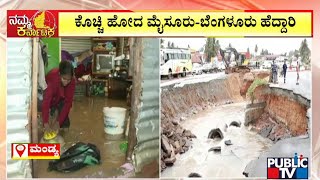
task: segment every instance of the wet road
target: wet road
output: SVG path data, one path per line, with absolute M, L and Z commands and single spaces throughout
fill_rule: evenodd
M 180 78 L 176 78 L 176 77 L 170 80 L 166 79 L 162 79 L 161 82 L 161 87 L 167 86 L 175 84 L 190 84 L 200 82 L 207 82 L 211 80 L 219 78 L 223 78 L 227 76 L 224 72 L 220 72 L 218 73 L 211 73 L 199 75 L 189 75 L 186 77 Z
M 238 104 L 233 104 L 216 107 L 206 111 L 182 123 L 182 126 L 192 131 L 198 138 L 193 140 L 193 147 L 188 152 L 177 157 L 177 160 L 173 167 L 168 168 L 160 175 L 163 177 L 186 177 L 193 172 L 199 173 L 203 177 L 223 177 L 244 178 L 242 173 L 249 162 L 259 157 L 261 153 L 268 150 L 273 144 L 269 139 L 262 138 L 261 136 L 254 132 L 248 131 L 246 127 L 242 126 L 240 128 L 234 127 L 229 127 L 225 133 L 224 131 L 224 139 L 220 141 L 208 139 L 207 138 L 209 131 L 217 127 L 221 127 L 226 123 L 229 125 L 231 121 L 244 121 L 244 115 L 245 103 L 236 103 Z M 216 154 L 212 152 L 208 152 L 209 148 L 220 145 L 222 149 L 221 154 Z M 230 146 L 224 145 L 224 140 L 230 140 L 234 144 Z
M 299 80 L 299 85 L 296 85 L 297 79 L 297 73 L 295 72 L 287 72 L 286 81 L 286 82 L 284 85 L 283 77 L 278 78 L 279 84 L 271 84 L 271 86 L 278 87 L 279 87 L 292 90 L 296 93 L 300 94 L 309 99 L 311 99 L 311 85 L 312 81 L 311 76 L 311 71 L 301 71 L 299 74 L 300 79 Z
M 287 75 L 286 82 L 284 85 L 283 77 L 279 77 L 278 82 L 279 80 L 279 84 L 271 84 L 271 86 L 278 87 L 279 87 L 292 90 L 296 93 L 300 94 L 309 99 L 311 99 L 311 71 L 302 71 L 298 74 L 300 75 L 299 84 L 300 85 L 296 85 L 297 72 L 287 72 Z M 223 72 L 219 72 L 221 73 L 213 73 L 198 75 L 188 75 L 187 77 L 183 78 L 175 78 L 171 80 L 163 79 L 161 81 L 161 87 L 177 84 L 177 86 L 182 86 L 185 84 L 190 84 L 200 82 L 207 82 L 214 79 L 225 78 L 227 75 Z
M 119 167 L 125 163 L 125 153 L 121 151 L 119 147 L 121 143 L 125 141 L 125 139 L 118 139 L 116 140 L 106 136 L 104 130 L 103 111 L 103 107 L 122 107 L 127 108 L 125 100 L 113 100 L 103 97 L 94 97 L 92 98 L 83 97 L 74 99 L 73 107 L 70 113 L 70 117 L 71 125 L 69 130 L 63 134 L 64 139 L 66 143 L 64 147 L 66 148 L 77 142 L 91 143 L 96 145 L 100 151 L 102 164 L 84 168 L 75 172 L 70 173 L 48 172 L 47 169 L 49 160 L 39 160 L 38 177 L 43 178 L 93 178 L 112 177 L 122 175 L 122 171 Z

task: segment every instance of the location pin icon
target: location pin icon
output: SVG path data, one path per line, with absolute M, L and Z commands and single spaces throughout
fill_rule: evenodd
M 21 144 L 17 145 L 16 144 L 15 150 L 16 148 L 16 151 L 20 157 L 21 157 L 24 152 L 26 148 L 25 145 Z

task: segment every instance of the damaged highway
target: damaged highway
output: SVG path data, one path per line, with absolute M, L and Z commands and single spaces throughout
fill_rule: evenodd
M 295 86 L 294 75 L 287 79 L 287 84 L 274 84 L 268 83 L 269 71 L 256 70 L 256 71 L 226 74 L 218 73 L 211 76 L 203 75 L 197 79 L 186 80 L 178 82 L 165 82 L 161 86 L 161 177 L 186 177 L 192 173 L 196 173 L 204 177 L 228 177 L 232 178 L 255 177 L 267 177 L 266 157 L 293 157 L 295 152 L 301 153 L 306 157 L 310 157 L 310 130 L 311 115 L 310 110 L 311 100 L 310 80 L 310 71 L 301 73 L 302 80 L 299 87 Z

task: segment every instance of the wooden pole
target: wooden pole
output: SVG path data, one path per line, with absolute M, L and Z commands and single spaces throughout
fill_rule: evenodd
M 38 143 L 38 128 L 37 109 L 37 100 L 38 72 L 39 48 L 39 40 L 38 38 L 34 38 L 33 41 L 33 48 L 32 67 L 32 90 L 31 109 L 31 119 L 29 123 L 30 125 L 31 123 L 31 142 L 34 143 Z M 32 160 L 32 172 L 33 178 L 36 178 L 38 174 L 37 167 L 38 164 L 36 160 Z
M 131 102 L 130 118 L 129 135 L 128 140 L 128 144 L 127 159 L 130 160 L 132 159 L 132 155 L 137 142 L 136 135 L 136 129 L 135 125 L 138 120 L 141 107 L 142 95 L 142 85 L 143 75 L 142 66 L 143 62 L 142 49 L 143 49 L 142 38 L 135 38 L 134 41 L 131 51 L 133 51 L 133 57 L 129 60 L 131 61 L 132 59 L 133 63 L 133 78 Z
M 116 56 L 119 56 L 123 54 L 124 44 L 124 38 L 123 37 L 119 37 L 118 39 L 117 37 L 117 44 L 116 48 L 117 46 L 116 51 Z
M 134 38 L 129 38 L 128 42 L 129 40 L 129 69 L 128 74 L 130 78 L 133 74 L 133 46 Z

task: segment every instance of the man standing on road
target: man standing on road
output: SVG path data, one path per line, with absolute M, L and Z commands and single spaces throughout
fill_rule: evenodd
M 275 83 L 276 85 L 277 81 L 277 74 L 278 68 L 276 64 L 275 65 L 275 61 L 273 61 L 272 68 L 272 75 L 273 83 Z
M 300 64 L 298 60 L 297 63 L 296 69 L 297 75 L 297 80 L 296 85 L 299 85 L 299 78 Z
M 286 61 L 284 61 L 283 67 L 283 71 L 284 83 L 286 83 L 286 76 L 287 68 Z

